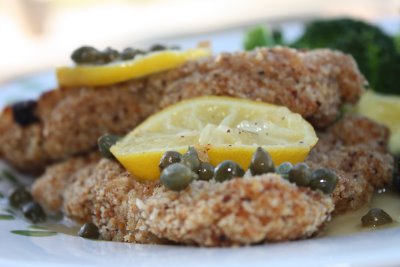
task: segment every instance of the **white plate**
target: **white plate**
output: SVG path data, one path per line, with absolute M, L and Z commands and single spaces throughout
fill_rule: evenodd
M 176 267 L 215 266 L 327 266 L 337 267 L 358 266 L 400 266 L 400 228 L 389 229 L 338 237 L 329 237 L 275 244 L 268 244 L 249 247 L 227 248 L 203 248 L 179 246 L 139 245 L 111 242 L 86 240 L 75 236 L 58 233 L 52 236 L 42 237 L 30 237 L 13 234 L 12 230 L 28 230 L 31 224 L 21 219 L 0 220 L 0 266 L 55 266 L 113 266 L 117 267 L 128 266 L 172 266 Z M 0 86 L 0 108 L 6 104 L 21 99 L 34 99 L 44 91 L 55 87 L 56 83 L 52 71 L 28 77 Z M 214 34 L 178 40 L 168 40 L 168 43 L 180 43 L 184 47 L 193 45 L 197 40 L 212 39 L 217 52 L 223 49 L 230 51 L 239 49 L 242 32 L 236 30 L 218 34 Z M 5 193 L 10 184 L 4 177 L 0 181 L 0 192 Z M 5 197 L 0 202 L 0 214 L 6 214 L 7 205 Z M 10 170 L 7 166 L 0 163 L 0 175 L 4 169 Z

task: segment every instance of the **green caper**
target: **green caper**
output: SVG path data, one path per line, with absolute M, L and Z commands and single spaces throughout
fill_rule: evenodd
M 222 162 L 215 168 L 214 173 L 214 179 L 219 182 L 222 182 L 226 180 L 229 180 L 235 177 L 242 177 L 245 173 L 243 169 L 235 162 L 230 160 L 227 160 Z
M 199 167 L 198 172 L 199 180 L 203 180 L 208 181 L 212 179 L 214 175 L 214 168 L 210 163 L 206 162 L 201 162 Z
M 14 190 L 11 193 L 8 198 L 10 205 L 15 208 L 19 208 L 23 205 L 27 203 L 32 201 L 32 196 L 29 191 L 22 187 L 19 187 Z
M 172 45 L 168 47 L 168 49 L 173 50 L 181 50 L 181 47 L 177 45 Z
M 198 154 L 195 148 L 193 147 L 189 147 L 188 151 L 182 156 L 181 162 L 189 167 L 192 171 L 197 172 L 198 172 L 200 165 L 201 162 L 198 156 Z
M 179 152 L 173 151 L 169 151 L 165 152 L 161 159 L 159 163 L 159 167 L 161 171 L 162 170 L 171 164 L 181 162 L 182 156 Z
M 295 165 L 294 165 L 292 169 L 289 172 L 289 181 L 293 183 L 296 183 L 296 185 L 301 186 L 308 186 L 310 182 L 311 175 L 310 174 L 310 170 L 307 164 L 303 163 L 299 163 Z
M 98 239 L 100 234 L 99 233 L 98 227 L 93 223 L 87 223 L 83 224 L 78 232 L 78 236 L 89 239 Z
M 293 166 L 290 162 L 283 162 L 283 163 L 279 165 L 276 169 L 276 173 L 280 174 L 283 178 L 288 179 L 289 177 L 289 173 Z
M 46 219 L 46 215 L 40 204 L 39 204 L 35 202 L 29 202 L 25 204 L 24 204 L 21 209 L 22 213 L 26 219 L 27 219 L 33 222 L 33 223 L 44 222 Z
M 329 194 L 332 193 L 336 186 L 337 182 L 337 178 L 335 174 L 331 171 L 327 169 L 323 168 L 319 169 L 317 169 L 312 172 L 311 175 L 310 187 L 314 190 L 318 189 L 325 193 L 325 194 Z
M 76 64 L 94 64 L 99 60 L 101 59 L 102 55 L 102 53 L 93 47 L 89 46 L 83 46 L 73 51 L 71 58 Z
M 165 50 L 168 48 L 164 45 L 158 44 L 154 44 L 156 45 L 151 46 L 150 51 L 160 51 Z
M 377 208 L 372 208 L 372 209 L 368 211 L 368 213 L 361 218 L 363 228 L 364 227 L 375 227 L 380 226 L 386 224 L 392 223 L 393 220 L 390 215 L 385 212 L 384 210 Z
M 260 175 L 265 173 L 274 172 L 275 169 L 274 164 L 271 157 L 268 152 L 266 152 L 263 148 L 259 147 L 258 147 L 252 157 L 249 169 L 250 169 L 252 175 Z
M 129 60 L 133 59 L 138 55 L 145 54 L 145 52 L 141 50 L 130 48 L 125 48 L 120 55 L 123 60 Z
M 101 53 L 101 62 L 99 62 L 97 63 L 104 64 L 105 64 L 116 61 L 120 59 L 120 55 L 118 51 L 110 47 L 108 47 L 102 52 Z
M 192 171 L 189 167 L 181 163 L 173 163 L 165 168 L 161 173 L 160 180 L 163 185 L 169 189 L 175 191 L 179 191 L 184 189 L 194 180 L 198 178 L 198 175 Z
M 119 136 L 110 134 L 105 134 L 100 137 L 99 136 L 98 142 L 97 140 L 99 150 L 103 157 L 111 159 L 115 158 L 113 157 L 115 156 L 111 153 L 110 149 L 120 138 Z

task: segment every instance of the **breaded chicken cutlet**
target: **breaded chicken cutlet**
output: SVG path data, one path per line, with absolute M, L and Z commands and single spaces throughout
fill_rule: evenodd
M 92 221 L 98 226 L 102 237 L 107 240 L 141 243 L 158 243 L 165 239 L 176 242 L 206 246 L 220 246 L 252 244 L 264 241 L 276 241 L 291 240 L 308 237 L 317 232 L 322 225 L 328 220 L 334 207 L 332 199 L 327 195 L 305 188 L 299 188 L 275 174 L 237 179 L 221 183 L 196 181 L 183 191 L 178 193 L 169 191 L 157 182 L 143 183 L 137 181 L 115 161 L 103 159 L 94 167 L 90 165 L 81 171 L 91 174 L 85 177 L 77 175 L 75 180 L 64 190 L 64 203 L 63 208 L 67 216 L 82 222 Z M 39 193 L 37 186 L 33 191 L 35 196 Z
M 334 205 L 334 213 L 339 213 L 359 208 L 369 202 L 374 188 L 389 184 L 393 167 L 393 158 L 386 150 L 388 135 L 386 128 L 368 119 L 356 116 L 347 116 L 333 125 L 320 135 L 320 141 L 312 151 L 306 162 L 313 168 L 330 167 L 338 177 L 338 184 L 330 198 L 291 184 L 276 175 L 267 175 L 262 177 L 245 179 L 236 179 L 228 183 L 193 182 L 188 189 L 180 193 L 171 192 L 156 182 L 148 183 L 139 183 L 116 162 L 103 159 L 97 164 L 89 164 L 84 168 L 72 174 L 67 183 L 52 183 L 55 187 L 44 186 L 54 179 L 64 179 L 59 166 L 49 167 L 44 175 L 34 184 L 32 192 L 35 198 L 45 207 L 55 207 L 52 199 L 40 197 L 55 192 L 61 193 L 58 199 L 63 199 L 62 205 L 57 201 L 58 208 L 64 211 L 66 215 L 80 222 L 92 221 L 99 227 L 102 237 L 109 240 L 144 243 L 160 242 L 163 238 L 177 242 L 207 246 L 220 246 L 238 244 L 248 244 L 263 241 L 277 241 L 297 239 L 309 236 L 317 231 L 322 224 L 327 221 Z M 66 169 L 74 169 L 75 161 L 70 160 L 63 163 Z M 315 216 L 316 220 L 311 222 L 309 216 Z M 357 157 L 352 156 L 353 151 L 357 151 Z M 345 135 L 350 131 L 354 135 Z M 259 188 L 269 188 L 264 191 Z
M 339 52 L 324 49 L 309 51 L 301 51 L 289 48 L 277 47 L 257 49 L 251 52 L 226 53 L 213 57 L 187 63 L 176 69 L 146 77 L 109 86 L 66 88 L 51 91 L 41 96 L 37 103 L 26 110 L 35 119 L 31 123 L 17 124 L 15 110 L 8 106 L 0 115 L 0 157 L 19 169 L 25 171 L 42 171 L 47 164 L 91 151 L 96 145 L 97 138 L 104 133 L 125 134 L 148 116 L 160 109 L 184 99 L 205 95 L 223 95 L 273 103 L 289 107 L 293 111 L 299 113 L 318 128 L 323 128 L 331 124 L 339 114 L 340 107 L 345 103 L 355 103 L 362 93 L 365 82 L 352 57 Z

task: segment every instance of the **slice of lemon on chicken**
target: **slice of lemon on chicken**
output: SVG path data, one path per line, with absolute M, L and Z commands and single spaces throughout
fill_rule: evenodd
M 160 159 L 165 152 L 171 150 L 185 152 L 189 146 L 194 146 L 199 153 L 201 158 L 210 162 L 214 166 L 225 160 L 232 160 L 238 163 L 244 169 L 248 168 L 252 155 L 257 147 L 261 146 L 269 152 L 275 164 L 279 164 L 285 161 L 294 163 L 303 161 L 318 140 L 313 127 L 298 114 L 292 112 L 286 107 L 241 99 L 226 97 L 206 96 L 182 101 L 159 112 L 150 117 L 112 147 L 111 151 L 120 163 L 137 178 L 141 180 L 157 180 L 160 174 L 158 166 Z
M 197 48 L 184 51 L 168 50 L 150 53 L 143 56 L 137 56 L 132 60 L 130 60 L 115 62 L 103 65 L 79 65 L 71 67 L 60 67 L 56 69 L 56 74 L 58 82 L 60 86 L 94 86 L 107 85 L 145 76 L 175 68 L 191 60 L 195 60 L 200 58 L 209 56 L 211 53 L 209 48 Z

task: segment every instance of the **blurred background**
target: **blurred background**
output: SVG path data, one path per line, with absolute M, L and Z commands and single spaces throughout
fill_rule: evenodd
M 111 46 L 119 49 L 128 46 L 138 46 L 158 41 L 173 40 L 180 40 L 190 45 L 197 40 L 217 38 L 222 35 L 225 42 L 217 42 L 215 51 L 240 49 L 240 30 L 260 23 L 283 24 L 287 25 L 317 17 L 328 17 L 349 15 L 382 24 L 387 31 L 398 31 L 400 27 L 399 22 L 400 0 L 340 0 L 332 1 L 310 0 L 281 0 L 277 1 L 261 0 L 121 0 L 117 1 L 105 0 L 0 0 L 0 83 L 12 80 L 23 75 L 48 70 L 58 65 L 70 64 L 69 54 L 76 48 L 84 44 L 92 45 L 101 49 Z M 292 25 L 291 29 L 295 32 L 296 28 Z

